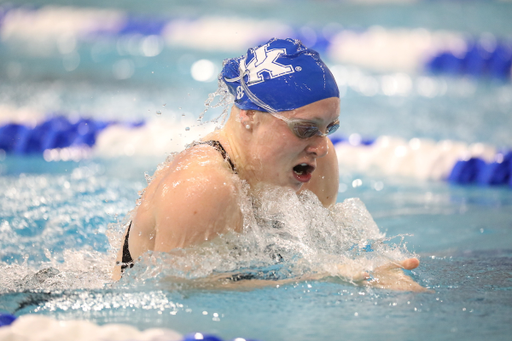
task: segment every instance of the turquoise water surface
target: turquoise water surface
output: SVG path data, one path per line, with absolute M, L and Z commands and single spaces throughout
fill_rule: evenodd
M 151 174 L 166 156 L 97 155 L 78 161 L 45 161 L 42 155 L 17 155 L 0 153 L 0 292 L 0 311 L 17 315 L 44 314 L 60 319 L 88 319 L 98 324 L 125 323 L 141 328 L 170 328 L 184 334 L 199 331 L 227 338 L 242 337 L 268 341 L 277 340 L 371 339 L 394 340 L 509 340 L 512 326 L 512 189 L 506 185 L 491 187 L 453 185 L 446 182 L 387 175 L 375 170 L 364 172 L 341 168 L 339 203 L 348 198 L 360 197 L 379 227 L 390 239 L 389 245 L 401 245 L 420 258 L 421 266 L 408 274 L 433 293 L 406 293 L 360 287 L 334 278 L 247 290 L 200 289 L 148 280 L 126 280 L 113 284 L 108 277 L 113 251 L 107 235 L 118 230 L 146 184 L 145 173 Z M 64 54 L 35 54 L 20 37 L 0 40 L 0 110 L 2 123 L 20 119 L 30 122 L 57 114 L 70 118 L 86 117 L 127 122 L 158 120 L 170 123 L 175 117 L 195 121 L 208 94 L 216 90 L 216 81 L 196 81 L 189 70 L 196 61 L 206 59 L 219 66 L 224 58 L 243 54 L 245 50 L 203 50 L 167 44 L 157 56 L 149 58 L 120 53 L 121 35 L 78 38 L 75 52 L 81 57 L 78 67 L 67 72 Z M 380 83 L 383 76 L 406 74 L 413 87 L 404 96 L 388 96 L 380 91 L 366 96 L 357 85 L 338 80 L 343 90 L 340 136 L 358 133 L 370 139 L 385 135 L 403 138 L 449 139 L 467 144 L 481 142 L 509 151 L 512 147 L 512 87 L 509 80 L 448 74 L 432 75 L 423 70 L 382 72 L 328 60 L 329 65 Z M 143 23 L 210 15 L 259 20 L 274 19 L 299 31 L 304 25 L 319 31 L 331 24 L 361 32 L 376 24 L 388 30 L 396 28 L 444 30 L 475 38 L 487 33 L 504 40 L 510 39 L 512 7 L 510 3 L 421 1 L 416 3 L 372 5 L 333 1 L 221 2 L 156 1 L 148 5 L 133 1 L 100 2 L 92 0 L 72 3 L 76 8 L 109 8 L 126 13 Z M 119 60 L 133 61 L 133 75 L 120 80 L 112 70 Z M 179 125 L 169 130 L 169 138 L 177 139 L 186 133 L 195 138 L 194 126 L 189 134 Z M 417 86 L 427 81 L 436 86 L 436 95 L 424 96 Z M 50 3 L 12 1 L 13 6 L 26 5 L 36 10 Z M 91 52 L 102 46 L 100 57 Z M 70 3 L 53 1 L 59 7 Z

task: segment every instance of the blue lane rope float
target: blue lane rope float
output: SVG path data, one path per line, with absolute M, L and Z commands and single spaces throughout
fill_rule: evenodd
M 193 334 L 188 335 L 181 341 L 194 341 L 198 340 L 209 341 L 223 341 L 223 340 L 213 335 L 204 334 L 200 333 L 195 333 Z
M 468 160 L 461 160 L 457 162 L 453 168 L 451 173 L 448 178 L 448 181 L 452 183 L 463 184 L 477 184 L 486 186 L 491 185 L 508 185 L 512 187 L 512 150 L 504 155 L 500 154 L 502 156 L 499 161 L 495 161 L 491 163 L 487 163 L 483 160 L 479 158 L 472 158 Z
M 471 38 L 466 40 L 467 48 L 466 52 L 456 57 L 453 53 L 444 51 L 432 57 L 426 64 L 427 70 L 436 73 L 444 73 L 456 75 L 461 74 L 466 74 L 478 77 L 483 77 L 487 76 L 492 78 L 505 79 L 510 78 L 512 62 L 512 44 L 507 41 L 498 41 L 494 49 L 490 51 L 481 43 Z
M 456 56 L 451 52 L 443 51 L 435 55 L 425 63 L 425 69 L 430 72 L 436 74 L 463 75 L 468 75 L 478 77 L 485 77 L 506 80 L 510 79 L 511 75 L 512 61 L 512 43 L 505 41 L 499 41 L 493 51 L 488 51 L 479 43 L 470 39 L 467 41 L 468 47 L 466 52 L 461 55 Z
M 478 176 L 486 167 L 486 162 L 479 158 L 471 158 L 466 161 L 461 160 L 456 162 L 447 180 L 452 183 L 465 184 L 470 184 L 476 182 Z
M 339 135 L 335 135 L 333 136 L 329 136 L 334 146 L 335 145 L 339 143 L 345 143 L 349 142 L 349 139 L 347 137 Z M 363 138 L 359 141 L 358 141 L 357 145 L 370 146 L 374 143 L 375 143 L 376 139 Z
M 113 121 L 104 121 L 87 118 L 82 118 L 74 122 L 62 116 L 53 116 L 33 127 L 17 123 L 10 123 L 0 127 L 0 147 L 5 153 L 18 155 L 41 154 L 47 149 L 64 148 L 74 146 L 94 147 L 96 140 L 99 133 L 110 125 L 120 123 Z M 136 127 L 143 125 L 145 121 L 128 123 L 129 126 Z
M 467 75 L 505 80 L 510 80 L 512 76 L 511 72 L 512 64 L 512 41 L 498 38 L 493 46 L 472 37 L 467 38 L 461 34 L 461 39 L 466 45 L 466 49 L 455 54 L 447 50 L 435 51 L 423 65 L 424 69 L 428 72 L 436 74 L 461 75 Z M 127 13 L 122 13 L 125 18 L 120 23 L 120 27 L 108 29 L 91 27 L 89 33 L 94 35 L 121 36 L 139 34 L 144 36 L 155 35 L 160 36 L 164 35 L 164 28 L 180 18 L 153 18 Z M 326 27 L 291 27 L 291 37 L 303 40 L 310 47 L 322 53 L 329 50 L 335 44 L 331 38 L 343 30 L 350 31 L 354 30 L 338 28 L 326 36 L 325 32 Z M 2 28 L 3 20 L 11 10 L 18 10 L 19 6 L 5 4 L 0 6 L 0 29 Z M 31 9 L 35 12 L 40 9 L 36 7 Z M 24 10 L 29 10 L 25 5 Z M 198 19 L 198 25 L 202 24 Z M 264 41 L 269 40 L 266 36 Z
M 120 35 L 129 34 L 139 34 L 147 36 L 152 35 L 161 35 L 163 29 L 168 22 L 168 20 L 153 18 L 146 18 L 138 16 L 128 15 L 124 26 L 119 33 Z
M 13 315 L 9 314 L 0 313 L 0 327 L 8 326 L 12 324 L 16 319 L 17 317 Z
M 199 333 L 195 333 L 187 335 L 186 335 L 184 339 L 181 341 L 194 341 L 198 340 L 209 341 L 224 341 L 224 340 L 214 335 L 205 334 Z M 231 341 L 258 341 L 253 339 L 240 338 L 236 338 Z
M 493 162 L 486 162 L 482 157 L 472 157 L 468 159 L 462 159 L 455 161 L 455 164 L 449 170 L 449 174 L 446 179 L 449 183 L 461 185 L 499 186 L 508 186 L 512 189 L 512 150 L 497 152 Z M 339 136 L 335 136 L 332 140 L 335 147 L 348 142 L 348 140 Z M 371 146 L 376 140 L 363 140 L 355 146 Z

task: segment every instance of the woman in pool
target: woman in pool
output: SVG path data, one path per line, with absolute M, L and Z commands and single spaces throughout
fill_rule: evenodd
M 123 246 L 119 252 L 113 277 L 119 279 L 124 268 L 133 265 L 133 261 L 149 250 L 166 252 L 202 243 L 228 231 L 242 232 L 243 218 L 240 206 L 240 180 L 244 180 L 255 194 L 262 185 L 270 185 L 293 189 L 297 193 L 308 190 L 314 193 L 326 208 L 336 203 L 338 184 L 338 163 L 332 143 L 327 136 L 339 128 L 339 91 L 333 76 L 316 52 L 291 39 L 272 39 L 265 44 L 247 51 L 247 55 L 225 61 L 219 80 L 226 84 L 235 101 L 228 120 L 223 128 L 212 133 L 175 156 L 173 160 L 157 171 L 143 194 L 125 234 Z M 421 287 L 395 268 L 413 269 L 419 265 L 418 260 L 414 258 L 380 268 L 373 275 L 380 280 L 365 282 L 383 287 L 416 291 Z M 352 276 L 356 280 L 366 278 L 365 273 Z

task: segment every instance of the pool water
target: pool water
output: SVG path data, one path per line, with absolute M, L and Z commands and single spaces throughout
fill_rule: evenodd
M 113 258 L 108 256 L 109 245 L 105 233 L 108 224 L 117 222 L 132 206 L 145 181 L 140 172 L 117 176 L 129 160 L 105 161 L 85 161 L 77 164 L 55 163 L 43 173 L 31 173 L 28 168 L 45 169 L 46 162 L 41 159 L 25 160 L 24 174 L 2 176 L 2 187 L 7 196 L 2 202 L 2 273 L 10 274 L 2 278 L 1 310 L 19 315 L 31 313 L 46 314 L 59 319 L 88 319 L 100 324 L 111 323 L 127 323 L 142 329 L 157 327 L 170 328 L 185 334 L 194 331 L 208 332 L 227 338 L 241 336 L 263 340 L 306 340 L 338 337 L 341 333 L 349 339 L 377 337 L 393 339 L 407 335 L 407 339 L 421 339 L 423 334 L 452 339 L 465 338 L 475 340 L 491 335 L 504 340 L 510 329 L 511 304 L 512 254 L 510 249 L 512 212 L 512 192 L 505 188 L 483 188 L 450 186 L 439 182 L 434 183 L 351 174 L 366 183 L 377 180 L 385 184 L 379 192 L 369 186 L 352 188 L 339 197 L 360 197 L 367 206 L 381 230 L 392 236 L 406 233 L 407 248 L 420 256 L 421 266 L 409 274 L 420 283 L 436 293 L 405 293 L 359 287 L 339 280 L 314 281 L 250 290 L 197 289 L 156 283 L 151 281 L 110 284 L 107 274 Z
M 80 116 L 131 123 L 141 120 L 168 128 L 170 147 L 152 154 L 153 144 L 139 150 L 114 149 L 93 150 L 89 157 L 76 161 L 47 161 L 43 155 L 19 155 L 0 153 L 0 287 L 0 311 L 17 315 L 42 314 L 61 320 L 86 319 L 98 324 L 127 323 L 140 329 L 169 328 L 184 334 L 199 331 L 229 339 L 241 337 L 263 340 L 378 339 L 509 340 L 512 329 L 512 189 L 508 186 L 453 185 L 443 181 L 393 175 L 373 169 L 362 171 L 340 161 L 339 205 L 347 198 L 360 198 L 380 229 L 390 240 L 386 242 L 394 257 L 416 255 L 421 261 L 420 267 L 407 273 L 433 293 L 396 292 L 357 286 L 337 278 L 252 289 L 202 288 L 151 279 L 151 267 L 133 268 L 143 274 L 139 280 L 129 275 L 119 283 L 111 283 L 109 274 L 115 252 L 108 239 L 116 239 L 146 182 L 145 173 L 151 175 L 167 154 L 203 134 L 196 121 L 208 93 L 215 91 L 216 81 L 198 81 L 189 73 L 193 63 L 204 58 L 219 66 L 223 58 L 244 54 L 243 48 L 228 51 L 204 50 L 181 46 L 166 47 L 152 59 L 120 53 L 117 37 L 82 38 L 76 48 L 81 63 L 72 70 L 65 54 L 37 55 L 20 38 L 0 41 L 0 124 L 19 120 L 32 125 L 54 113 L 73 120 Z M 356 133 L 370 139 L 385 135 L 408 139 L 451 140 L 468 144 L 480 142 L 504 151 L 512 149 L 512 86 L 508 80 L 398 70 L 382 72 L 328 60 L 343 90 L 340 137 Z M 185 2 L 144 6 L 132 1 L 111 8 L 129 13 L 135 18 L 195 18 L 205 15 L 239 16 L 256 20 L 275 19 L 292 27 L 307 25 L 319 29 L 333 23 L 363 31 L 376 24 L 390 30 L 396 28 L 452 31 L 477 36 L 486 33 L 505 40 L 512 28 L 508 18 L 512 11 L 510 4 L 478 2 L 467 5 L 426 1 L 410 4 L 361 5 L 350 3 L 300 1 L 302 7 L 286 12 L 291 3 L 286 1 L 269 16 L 265 3 L 253 2 L 243 5 L 229 0 L 221 7 L 202 1 L 200 10 Z M 133 60 L 133 76 L 123 79 L 123 63 L 115 64 L 120 60 Z M 89 8 L 103 8 L 103 2 L 87 1 Z M 92 51 L 105 47 L 97 62 Z M 398 86 L 392 94 L 386 85 L 391 83 Z M 207 119 L 219 114 L 210 110 Z M 331 253 L 343 259 L 344 253 Z M 313 6 L 319 13 L 311 16 Z M 41 0 L 35 7 L 48 4 Z

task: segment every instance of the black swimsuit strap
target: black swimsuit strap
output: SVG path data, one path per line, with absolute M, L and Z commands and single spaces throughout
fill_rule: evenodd
M 237 174 L 237 172 L 234 164 L 230 158 L 226 151 L 219 141 L 215 140 L 207 140 L 209 141 L 197 142 L 192 145 L 193 146 L 203 144 L 207 144 L 211 146 L 220 152 L 220 153 L 224 159 L 224 160 L 228 162 L 232 171 L 236 174 Z
M 131 267 L 130 268 L 134 266 L 134 262 L 129 250 L 128 240 L 132 222 L 130 222 L 125 238 L 123 246 L 122 260 L 121 267 L 121 272 L 123 272 L 127 267 Z

